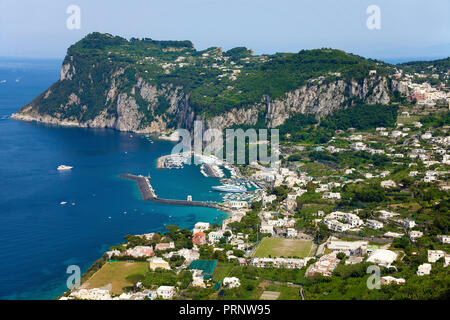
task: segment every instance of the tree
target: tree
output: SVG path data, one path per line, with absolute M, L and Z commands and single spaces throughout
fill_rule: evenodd
M 346 257 L 345 253 L 341 252 L 340 252 L 335 256 L 339 259 L 342 260 Z

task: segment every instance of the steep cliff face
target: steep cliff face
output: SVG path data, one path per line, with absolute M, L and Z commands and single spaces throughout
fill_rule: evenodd
M 396 90 L 400 94 L 404 96 L 408 96 L 409 94 L 409 90 L 407 82 L 405 81 L 392 80 L 391 83 L 391 90 L 395 92 Z
M 222 129 L 238 125 L 254 125 L 263 122 L 268 127 L 278 127 L 294 114 L 314 114 L 318 118 L 326 116 L 355 103 L 376 104 L 388 104 L 393 90 L 404 93 L 405 89 L 401 83 L 388 80 L 386 68 L 365 59 L 335 50 L 303 51 L 297 54 L 266 56 L 253 56 L 248 50 L 235 50 L 225 54 L 222 50 L 211 50 L 204 53 L 198 52 L 185 42 L 132 41 L 108 35 L 94 34 L 70 47 L 63 63 L 58 81 L 11 117 L 27 121 L 36 121 L 58 125 L 104 128 L 141 133 L 165 134 L 177 128 L 192 129 L 194 120 L 204 121 L 204 127 Z M 379 68 L 379 74 L 370 76 L 368 70 Z
M 291 116 L 298 113 L 307 114 L 313 114 L 318 118 L 329 115 L 348 106 L 355 97 L 368 104 L 388 104 L 390 100 L 389 90 L 386 78 L 370 78 L 364 80 L 362 84 L 353 81 L 349 83 L 342 80 L 338 80 L 331 83 L 325 83 L 321 81 L 310 80 L 308 84 L 296 90 L 286 93 L 284 97 L 279 99 L 273 99 L 266 95 L 261 102 L 245 109 L 233 109 L 231 112 L 205 120 L 206 127 L 211 128 L 217 128 L 221 129 L 235 125 L 243 124 L 250 125 L 255 125 L 261 112 L 265 113 L 265 123 L 270 129 L 281 125 Z
M 195 113 L 189 105 L 189 95 L 184 92 L 182 87 L 170 85 L 166 85 L 159 87 L 150 84 L 139 77 L 129 93 L 122 92 L 118 84 L 123 73 L 123 68 L 114 72 L 110 80 L 110 87 L 105 93 L 105 107 L 95 118 L 82 121 L 73 116 L 66 118 L 59 114 L 50 115 L 39 112 L 39 105 L 32 103 L 19 111 L 13 118 L 28 121 L 36 121 L 54 124 L 87 127 L 105 128 L 142 133 L 164 134 L 178 128 L 192 129 L 194 120 L 202 120 L 206 128 L 213 128 L 222 129 L 236 125 L 255 125 L 259 119 L 260 113 L 264 115 L 266 125 L 272 128 L 281 125 L 291 116 L 297 113 L 308 114 L 314 114 L 318 118 L 329 115 L 336 111 L 347 107 L 355 97 L 368 104 L 388 104 L 390 100 L 390 89 L 402 91 L 398 84 L 392 84 L 392 88 L 388 88 L 387 80 L 383 77 L 374 77 L 365 79 L 362 83 L 339 80 L 330 83 L 315 80 L 309 80 L 308 84 L 285 94 L 283 98 L 273 99 L 269 96 L 264 96 L 260 102 L 243 108 L 235 108 L 223 114 L 212 117 L 207 117 Z M 81 101 L 75 92 L 71 92 L 67 97 L 65 105 L 60 105 L 61 110 L 75 106 L 80 107 Z M 71 81 L 75 73 L 75 68 L 69 64 L 64 64 L 61 71 L 61 81 Z M 47 99 L 51 92 L 51 88 L 43 95 L 43 100 Z M 85 105 L 81 105 L 82 110 L 89 107 Z
M 47 90 L 31 103 L 12 115 L 13 119 L 28 121 L 36 121 L 55 125 L 100 128 L 110 128 L 121 131 L 127 131 L 139 133 L 165 133 L 179 127 L 190 127 L 195 116 L 189 107 L 189 96 L 184 93 L 181 87 L 177 87 L 170 85 L 164 85 L 159 88 L 149 84 L 140 77 L 128 92 L 121 85 L 124 70 L 120 69 L 113 72 L 109 80 L 110 86 L 98 100 L 105 101 L 104 105 L 92 119 L 82 119 L 81 114 L 90 108 L 82 102 L 76 92 L 70 92 L 61 105 L 57 108 L 60 112 L 47 113 L 40 108 L 50 98 L 54 91 L 53 87 Z M 77 80 L 74 66 L 68 63 L 62 65 L 60 81 L 58 83 Z M 78 109 L 81 113 L 65 116 L 67 109 Z M 161 100 L 164 100 L 165 107 L 161 108 Z

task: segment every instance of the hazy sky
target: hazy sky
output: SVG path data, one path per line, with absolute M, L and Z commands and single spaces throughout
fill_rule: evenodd
M 256 0 L 55 0 L 0 0 L 0 56 L 7 56 L 59 58 L 64 57 L 67 47 L 92 31 L 106 32 L 125 37 L 147 37 L 160 40 L 191 40 L 198 50 L 217 45 L 226 49 L 238 46 L 245 46 L 252 49 L 257 53 L 296 52 L 305 48 L 333 47 L 372 58 L 388 58 L 445 57 L 450 55 L 450 0 Z M 74 4 L 81 8 L 81 30 L 69 30 L 65 25 L 69 16 L 66 12 L 67 6 Z M 365 24 L 369 15 L 365 12 L 369 5 L 377 5 L 381 11 L 381 30 L 369 30 Z

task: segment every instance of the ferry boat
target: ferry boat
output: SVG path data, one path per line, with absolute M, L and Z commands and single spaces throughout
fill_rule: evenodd
M 73 167 L 72 166 L 60 165 L 57 167 L 57 170 L 62 171 L 67 170 L 71 170 Z
M 247 191 L 247 190 L 245 187 L 236 185 L 228 184 L 223 184 L 225 185 L 217 186 L 213 186 L 212 189 L 217 191 L 224 192 L 228 192 L 241 193 Z

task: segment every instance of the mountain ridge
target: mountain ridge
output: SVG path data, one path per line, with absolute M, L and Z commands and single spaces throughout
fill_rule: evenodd
M 298 53 L 279 53 L 272 55 L 254 55 L 252 51 L 242 46 L 225 51 L 215 46 L 198 52 L 190 41 L 159 41 L 146 38 L 141 40 L 133 38 L 129 40 L 107 34 L 93 33 L 69 47 L 61 68 L 60 80 L 18 111 L 12 118 L 20 120 L 84 127 L 97 127 L 144 133 L 164 134 L 180 127 L 191 129 L 194 120 L 202 120 L 207 128 L 222 129 L 237 125 L 253 125 L 262 118 L 268 127 L 278 127 L 295 114 L 312 114 L 319 118 L 356 104 L 390 104 L 394 91 L 403 91 L 395 80 L 389 77 L 395 72 L 395 67 L 386 63 L 353 55 L 340 50 L 326 49 L 303 50 Z

